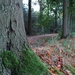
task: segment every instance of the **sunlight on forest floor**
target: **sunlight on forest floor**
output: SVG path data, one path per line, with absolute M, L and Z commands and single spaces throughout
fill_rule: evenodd
M 75 71 L 73 74 L 71 70 L 70 72 L 70 69 L 65 67 L 65 65 L 67 65 L 75 67 L 75 38 L 70 38 L 57 40 L 57 38 L 55 37 L 51 38 L 53 37 L 44 37 L 46 38 L 42 37 L 44 38 L 40 38 L 38 39 L 36 38 L 30 41 L 29 39 L 29 42 L 31 45 L 33 51 L 40 57 L 42 62 L 47 66 L 50 72 L 54 75 L 75 75 Z M 60 72 L 64 73 L 62 74 L 55 73 L 57 72 L 55 71 L 54 68 Z

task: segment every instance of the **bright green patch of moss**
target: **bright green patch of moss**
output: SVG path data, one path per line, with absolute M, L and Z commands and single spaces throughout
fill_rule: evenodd
M 49 75 L 48 72 L 49 74 L 47 67 L 45 67 L 45 66 L 41 61 L 34 53 L 34 52 L 31 51 L 33 50 L 27 50 L 23 49 L 22 54 L 22 56 L 20 62 L 21 63 L 20 66 L 21 70 L 20 73 L 22 75 L 21 73 L 24 72 L 24 71 L 29 75 Z M 22 71 L 23 72 L 21 72 L 21 71 Z
M 19 62 L 15 54 L 11 51 L 2 51 L 4 52 L 0 52 L 2 53 L 0 54 L 2 58 L 2 61 L 5 67 L 8 68 L 14 68 L 18 66 L 19 64 Z
M 2 57 L 2 61 L 5 67 L 11 69 L 12 69 L 12 71 L 13 75 L 16 75 L 14 74 L 19 75 L 26 75 L 24 74 L 31 75 L 51 75 L 48 70 L 46 66 L 42 63 L 38 56 L 36 56 L 34 52 L 31 50 L 29 50 L 23 49 L 21 53 L 21 58 L 19 61 L 16 55 L 11 51 L 5 51 L 1 52 L 0 57 Z M 15 72 L 14 73 L 14 71 L 15 71 Z

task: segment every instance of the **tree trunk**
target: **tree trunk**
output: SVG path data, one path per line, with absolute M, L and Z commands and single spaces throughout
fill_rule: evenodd
M 70 10 L 69 15 L 69 31 L 72 32 L 72 17 L 73 13 L 72 15 L 73 7 L 73 0 L 70 0 L 69 3 L 69 8 L 70 8 L 69 12 Z
M 63 27 L 62 25 L 63 30 L 62 37 L 64 38 L 68 36 L 68 30 L 67 17 L 67 11 L 68 13 L 67 7 L 68 5 L 67 0 L 63 0 Z
M 55 31 L 57 34 L 57 6 L 54 12 L 55 16 Z
M 24 26 L 23 17 L 22 2 L 21 0 L 0 0 L 0 51 L 3 50 L 12 50 L 19 58 L 20 53 L 22 49 L 22 45 L 25 44 L 25 47 L 28 48 L 29 48 L 29 47 L 26 37 Z M 1 75 L 10 75 L 10 69 L 8 72 L 2 65 L 2 74 L 0 74 Z M 0 62 L 1 64 L 1 59 Z
M 43 9 L 42 5 L 43 1 L 42 0 L 38 0 L 40 7 L 40 15 L 39 20 L 40 18 L 40 25 L 42 20 L 43 14 L 42 8 Z M 41 32 L 44 33 L 44 27 L 45 26 L 41 25 Z
M 31 0 L 29 0 L 28 7 L 29 5 L 28 16 L 28 35 L 31 35 Z

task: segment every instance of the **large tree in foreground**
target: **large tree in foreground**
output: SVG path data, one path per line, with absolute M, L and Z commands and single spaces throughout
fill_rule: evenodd
M 22 1 L 21 0 L 17 1 L 19 0 L 1 0 L 0 3 L 0 49 L 3 50 L 14 50 L 14 52 L 18 55 L 17 51 L 18 52 L 21 52 L 19 51 L 23 48 L 21 47 L 23 43 L 24 45 L 25 43 L 26 48 L 28 48 L 26 37 L 24 26 L 23 17 L 22 5 Z
M 22 45 L 25 44 L 25 47 L 28 48 L 28 44 L 26 38 L 25 30 L 24 27 L 23 16 L 22 5 L 22 1 L 20 0 L 1 0 L 0 3 L 0 50 L 4 50 L 8 51 L 12 50 L 19 58 L 20 54 L 20 53 L 22 49 Z
M 30 50 L 29 45 L 27 41 L 25 31 L 23 19 L 22 3 L 22 0 L 0 0 L 0 52 L 1 50 L 0 55 L 0 75 L 48 75 L 48 73 L 47 69 L 42 63 L 38 57 Z

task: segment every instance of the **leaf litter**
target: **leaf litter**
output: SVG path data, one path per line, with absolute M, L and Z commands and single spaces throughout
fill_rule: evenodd
M 48 69 L 52 74 L 53 75 L 75 75 L 75 71 L 73 74 L 72 72 L 74 71 L 70 71 L 73 69 L 70 70 L 69 66 L 73 66 L 71 67 L 75 68 L 75 38 L 70 38 L 57 40 L 57 38 L 55 37 L 50 37 L 52 36 L 48 37 L 43 37 L 39 38 L 41 37 L 38 38 L 28 39 L 28 41 L 30 44 L 32 49 L 36 54 L 37 55 L 39 56 L 41 60 L 48 68 Z M 64 67 L 67 66 L 68 65 L 68 67 Z M 74 68 L 73 70 L 75 70 Z

